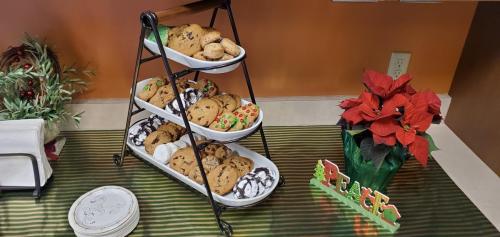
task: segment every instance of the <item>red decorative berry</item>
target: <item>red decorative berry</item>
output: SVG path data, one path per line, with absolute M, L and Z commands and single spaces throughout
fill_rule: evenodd
M 239 114 L 239 117 L 243 117 L 243 115 L 241 114 Z
M 31 90 L 30 90 L 26 92 L 26 96 L 30 98 L 32 98 L 34 96 L 34 92 Z
M 26 94 L 25 91 L 20 91 L 20 97 L 23 98 L 24 98 Z
M 33 80 L 28 80 L 28 86 L 32 87 L 33 85 Z
M 227 123 L 227 120 L 224 120 L 224 123 Z
M 32 67 L 32 65 L 28 63 L 27 63 L 23 65 L 23 68 L 26 70 Z

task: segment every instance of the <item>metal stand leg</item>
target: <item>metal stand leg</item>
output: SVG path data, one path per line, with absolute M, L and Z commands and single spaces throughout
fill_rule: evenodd
M 176 81 L 177 77 L 172 73 L 169 63 L 162 45 L 159 33 L 157 29 L 157 22 L 156 15 L 152 12 L 145 12 L 141 18 L 144 24 L 151 28 L 155 36 L 159 49 L 163 63 L 165 69 L 168 75 L 169 80 L 178 103 L 181 116 L 184 122 L 185 127 L 191 143 L 200 172 L 204 182 L 209 202 L 213 210 L 217 222 L 219 227 L 224 234 L 228 235 L 232 235 L 232 229 L 230 225 L 225 221 L 221 220 L 220 215 L 222 211 L 221 207 L 214 200 L 206 174 L 204 170 L 200 153 L 192 132 L 181 97 L 180 98 L 179 92 L 176 86 Z
M 136 60 L 134 75 L 132 83 L 132 88 L 130 96 L 127 116 L 124 133 L 123 137 L 123 141 L 120 155 L 116 154 L 113 155 L 113 160 L 114 164 L 118 166 L 122 166 L 124 161 L 124 157 L 126 156 L 127 148 L 127 144 L 128 132 L 130 125 L 131 116 L 133 115 L 134 97 L 136 93 L 136 86 L 140 68 L 143 48 L 145 47 L 143 42 L 145 34 L 145 28 L 143 25 L 141 28 L 141 32 L 139 40 L 139 45 Z
M 231 0 L 226 0 L 225 2 L 225 6 L 231 25 L 231 26 L 235 40 L 237 45 L 241 45 L 241 43 L 238 34 L 236 25 L 232 11 L 231 6 Z M 244 59 L 241 63 L 243 70 L 246 82 L 251 99 L 252 103 L 256 104 L 256 102 L 251 82 L 249 74 L 245 60 Z M 263 144 L 264 150 L 267 158 L 271 160 L 271 157 L 268 146 L 266 137 L 264 131 L 263 126 L 261 126 L 259 130 L 260 130 L 261 139 Z M 285 180 L 283 176 L 280 176 L 279 185 L 281 186 L 285 184 Z
M 235 40 L 237 45 L 241 45 L 237 31 L 236 25 L 230 4 L 230 0 L 225 1 L 225 6 L 228 14 Z M 241 63 L 246 81 L 246 82 L 251 99 L 252 103 L 256 104 L 256 102 L 249 74 L 245 60 L 244 59 Z M 264 132 L 263 127 L 260 128 L 260 133 L 264 148 L 265 152 L 267 158 L 271 159 L 271 157 Z

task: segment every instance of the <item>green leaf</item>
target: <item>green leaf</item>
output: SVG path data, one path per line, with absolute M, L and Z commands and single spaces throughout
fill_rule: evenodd
M 352 136 L 354 136 L 355 135 L 363 132 L 367 130 L 365 129 L 362 129 L 358 130 L 346 130 L 346 132 L 347 132 Z
M 424 138 L 428 141 L 429 147 L 429 156 L 430 154 L 430 153 L 434 151 L 439 150 L 439 149 L 435 144 L 432 137 L 427 133 L 424 133 Z
M 390 147 L 383 144 L 379 144 L 375 145 L 372 137 L 371 136 L 363 139 L 360 144 L 360 148 L 364 161 L 371 160 L 378 171 L 383 162 L 385 158 L 389 153 L 392 149 Z

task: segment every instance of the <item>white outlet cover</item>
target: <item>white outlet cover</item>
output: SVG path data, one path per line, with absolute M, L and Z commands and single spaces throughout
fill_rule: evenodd
M 405 74 L 407 71 L 411 56 L 411 53 L 407 52 L 392 52 L 389 64 L 387 71 L 387 74 L 391 76 L 394 80 L 398 78 L 401 75 Z

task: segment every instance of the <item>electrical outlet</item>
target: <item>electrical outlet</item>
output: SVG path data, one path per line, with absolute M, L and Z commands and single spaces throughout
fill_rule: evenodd
M 392 52 L 387 73 L 389 75 L 395 80 L 396 79 L 401 75 L 406 73 L 409 63 L 411 55 L 411 53 L 407 52 Z

